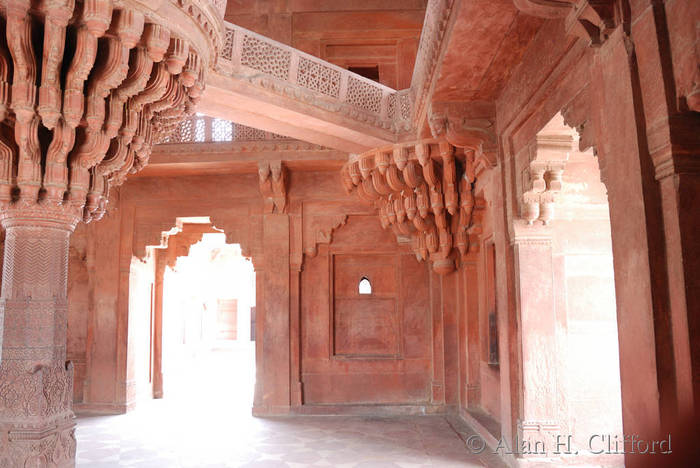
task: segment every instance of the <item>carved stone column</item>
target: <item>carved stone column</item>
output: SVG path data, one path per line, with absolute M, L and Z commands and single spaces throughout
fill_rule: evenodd
M 0 466 L 9 467 L 39 466 L 44 467 L 63 467 L 74 466 L 75 446 L 72 400 L 73 371 L 72 364 L 66 363 L 67 285 L 69 238 L 78 220 L 77 216 L 45 216 L 42 212 L 27 213 L 19 212 L 4 215 L 1 226 L 6 230 L 2 290 L 0 301 L 0 321 L 4 315 L 3 352 L 0 367 Z
M 63 467 L 75 465 L 72 402 L 72 366 L 65 364 L 67 315 L 66 292 L 69 236 L 80 219 L 89 222 L 103 217 L 111 188 L 122 184 L 129 173 L 140 170 L 148 161 L 153 144 L 164 140 L 186 116 L 192 114 L 204 88 L 204 74 L 222 41 L 221 15 L 212 6 L 198 0 L 183 6 L 175 2 L 146 2 L 101 0 L 32 2 L 28 0 L 0 0 L 0 21 L 4 38 L 0 36 L 0 220 L 6 232 L 0 317 L 3 353 L 0 368 L 0 467 Z
M 558 395 L 561 391 L 557 384 L 556 363 L 557 352 L 556 343 L 556 324 L 552 253 L 552 238 L 547 228 L 540 229 L 519 224 L 515 228 L 513 251 L 515 262 L 516 303 L 518 320 L 517 328 L 520 332 L 520 361 L 522 380 L 522 409 L 514 451 L 522 451 L 523 446 L 541 451 L 536 442 L 545 443 L 544 452 L 550 454 L 557 449 L 557 436 L 561 431 L 558 413 Z M 530 453 L 523 453 L 524 456 L 543 456 Z

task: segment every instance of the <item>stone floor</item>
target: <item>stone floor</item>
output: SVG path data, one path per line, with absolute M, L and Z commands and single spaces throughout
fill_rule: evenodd
M 481 459 L 467 450 L 463 439 L 443 416 L 381 417 L 337 416 L 305 416 L 278 418 L 253 418 L 250 414 L 250 368 L 226 374 L 232 377 L 214 382 L 203 380 L 212 368 L 220 370 L 230 357 L 229 352 L 217 352 L 207 366 L 198 365 L 190 369 L 189 381 L 201 383 L 177 395 L 148 402 L 129 414 L 114 416 L 79 416 L 77 431 L 77 466 L 88 468 L 117 467 L 271 467 L 463 467 L 493 465 L 488 459 Z

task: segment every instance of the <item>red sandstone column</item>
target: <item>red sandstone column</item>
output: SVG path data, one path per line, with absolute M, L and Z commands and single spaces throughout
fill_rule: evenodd
M 536 227 L 515 225 L 514 247 L 516 302 L 519 320 L 521 369 L 522 381 L 522 410 L 516 444 L 512 449 L 518 450 L 521 446 L 520 441 L 533 441 L 530 447 L 535 447 L 535 442 L 544 441 L 546 445 L 545 451 L 550 454 L 558 447 L 556 438 L 561 429 L 558 414 L 559 389 L 557 384 L 556 365 L 556 325 L 554 293 L 551 236 Z
M 290 225 L 289 216 L 285 214 L 265 214 L 263 218 L 263 243 L 265 264 L 263 273 L 256 265 L 256 284 L 258 291 L 256 325 L 261 324 L 256 331 L 256 361 L 258 369 L 256 381 L 256 395 L 253 411 L 254 415 L 263 415 L 288 413 L 290 409 L 290 235 Z
M 622 28 L 618 28 L 596 53 L 592 76 L 593 108 L 598 110 L 598 153 L 603 181 L 607 186 L 610 212 L 619 341 L 623 428 L 625 434 L 636 434 L 649 440 L 655 437 L 660 426 L 661 414 L 659 403 L 659 358 L 657 344 L 658 332 L 655 328 L 655 318 L 666 315 L 666 288 L 661 270 L 664 256 L 658 188 L 655 181 L 650 158 L 638 135 L 643 131 L 638 121 L 640 103 L 635 91 L 634 75 L 629 56 L 629 44 Z M 627 454 L 625 462 L 631 464 L 635 455 Z
M 0 370 L 0 467 L 65 467 L 74 466 L 75 446 L 72 403 L 73 367 L 66 359 L 67 305 L 67 282 L 69 238 L 78 220 L 69 216 L 52 219 L 40 213 L 5 215 L 2 221 L 6 234 L 0 316 L 5 315 Z
M 473 286 L 479 284 L 477 265 L 474 261 L 463 263 L 464 279 L 463 288 L 466 294 L 466 303 L 463 310 L 466 315 L 466 346 L 467 388 L 466 400 L 462 402 L 464 407 L 467 408 L 478 406 L 480 399 L 480 370 L 479 368 L 481 360 L 480 351 L 480 333 L 479 329 L 478 290 Z
M 697 71 L 697 53 L 691 48 L 698 36 L 696 25 L 700 9 L 697 2 L 679 0 L 659 3 L 648 0 L 636 1 L 632 13 L 631 35 L 633 39 L 640 93 L 643 103 L 647 149 L 654 166 L 655 178 L 659 184 L 668 289 L 668 308 L 657 313 L 657 347 L 667 351 L 662 354 L 657 351 L 660 396 L 662 424 L 672 425 L 676 418 L 689 417 L 700 402 L 700 325 L 699 320 L 700 298 L 700 248 L 695 237 L 700 223 L 694 209 L 700 193 L 700 169 L 697 161 L 700 156 L 700 117 L 697 112 L 691 112 L 679 105 L 682 99 L 683 81 L 698 82 L 693 73 L 682 76 L 682 64 L 688 54 Z M 671 43 L 677 48 L 673 56 Z
M 163 398 L 163 374 L 162 370 L 163 356 L 163 304 L 164 282 L 164 276 L 169 250 L 156 249 L 156 266 L 154 292 L 154 322 L 153 345 L 153 397 L 157 399 Z
M 429 273 L 430 277 L 430 293 L 432 336 L 432 372 L 431 395 L 431 404 L 442 407 L 445 403 L 445 374 L 444 359 L 445 355 L 444 342 L 443 312 L 442 305 L 441 277 L 431 269 Z

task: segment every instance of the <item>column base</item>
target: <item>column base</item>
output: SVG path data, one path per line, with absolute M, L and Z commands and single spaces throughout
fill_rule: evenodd
M 19 361 L 4 361 L 0 366 L 0 466 L 4 468 L 62 468 L 75 466 L 76 441 L 74 436 L 75 422 L 71 407 L 72 395 L 72 364 L 65 366 L 59 363 L 48 366 L 40 365 L 29 369 L 26 363 Z
M 0 465 L 4 468 L 75 468 L 76 441 L 75 436 L 75 422 L 73 417 L 67 417 L 66 419 L 43 428 L 0 425 Z

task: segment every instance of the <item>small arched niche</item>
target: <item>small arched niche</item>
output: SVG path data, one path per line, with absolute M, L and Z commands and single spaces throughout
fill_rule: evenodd
M 358 293 L 361 295 L 371 295 L 372 293 L 372 288 L 370 280 L 365 276 L 363 276 L 360 280 L 358 286 Z

